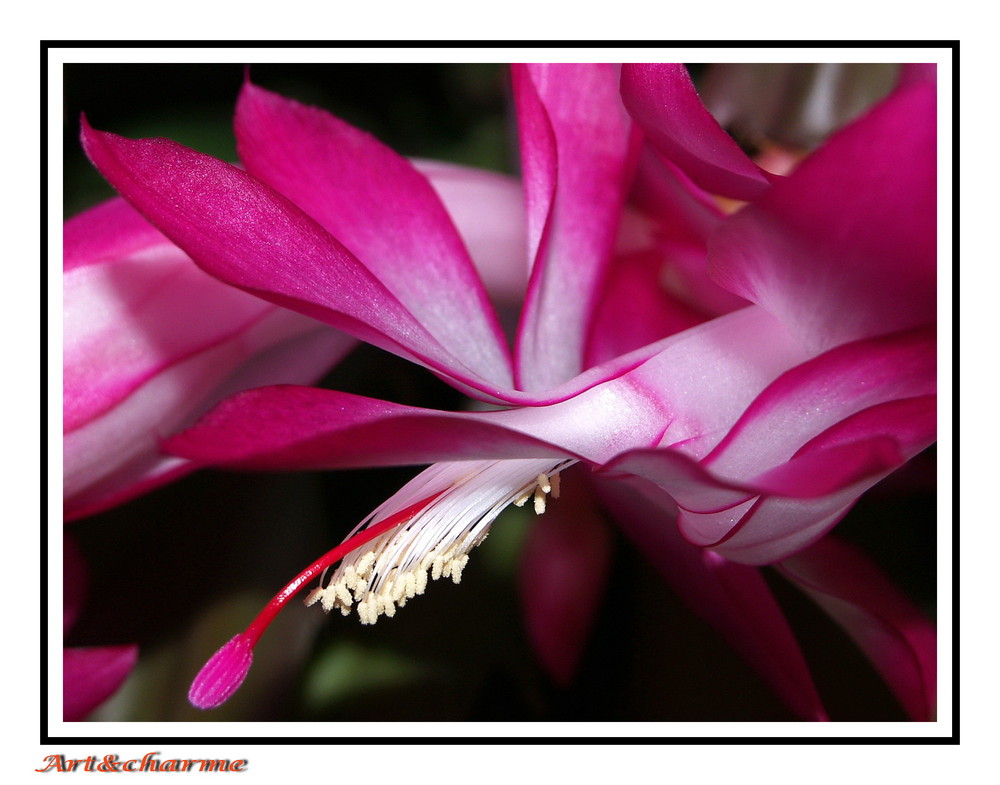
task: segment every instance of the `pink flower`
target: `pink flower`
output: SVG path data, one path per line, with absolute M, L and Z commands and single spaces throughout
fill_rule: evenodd
M 353 536 L 294 578 L 247 629 L 219 650 L 192 685 L 190 700 L 204 709 L 221 704 L 239 687 L 251 664 L 253 645 L 288 598 L 340 561 L 307 601 L 358 613 L 365 624 L 395 612 L 439 576 L 459 581 L 469 553 L 504 507 L 531 502 L 541 514 L 568 467 L 589 466 L 631 534 L 668 568 L 687 573 L 679 588 L 737 644 L 802 716 L 824 717 L 800 651 L 755 567 L 800 554 L 788 573 L 842 603 L 857 603 L 815 569 L 806 549 L 836 524 L 865 490 L 934 440 L 934 89 L 923 82 L 905 87 L 835 137 L 786 179 L 769 176 L 748 160 L 705 112 L 680 68 L 622 73 L 626 104 L 649 138 L 671 161 L 663 175 L 692 218 L 700 187 L 754 203 L 729 218 L 711 214 L 704 225 L 713 281 L 752 304 L 706 322 L 673 303 L 629 298 L 628 277 L 648 273 L 639 257 L 612 253 L 642 136 L 618 97 L 618 70 L 612 66 L 534 65 L 513 68 L 527 218 L 528 284 L 513 357 L 460 235 L 425 178 L 406 161 L 360 131 L 329 115 L 246 84 L 239 102 L 235 131 L 245 172 L 162 139 L 134 141 L 84 128 L 84 143 L 90 158 L 127 200 L 212 276 L 412 360 L 478 400 L 504 408 L 477 413 L 424 410 L 328 390 L 286 386 L 251 390 L 226 400 L 167 446 L 190 461 L 252 469 L 293 469 L 432 464 L 362 522 Z M 918 666 L 899 688 L 908 697 L 926 688 Z M 638 324 L 650 342 L 630 347 L 628 324 Z M 849 625 L 878 612 L 870 605 L 845 616 Z M 900 605 L 878 617 L 892 629 Z M 926 716 L 928 700 L 910 702 L 917 716 Z M 585 621 L 568 623 L 566 636 L 577 636 Z M 597 542 L 582 561 L 600 557 Z

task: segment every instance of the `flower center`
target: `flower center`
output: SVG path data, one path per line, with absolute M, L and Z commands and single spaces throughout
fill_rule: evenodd
M 313 590 L 306 599 L 307 606 L 318 601 L 327 613 L 336 606 L 347 616 L 354 605 L 363 624 L 373 624 L 382 613 L 390 617 L 412 597 L 423 593 L 429 580 L 447 577 L 459 584 L 470 550 L 484 540 L 493 521 L 508 505 L 522 506 L 533 498 L 536 515 L 545 511 L 547 495 L 559 496 L 559 473 L 576 461 L 571 459 L 522 459 L 514 460 L 449 462 L 435 464 L 418 475 L 361 522 L 345 541 L 299 573 L 266 606 L 248 628 L 219 649 L 196 676 L 189 691 L 189 702 L 201 709 L 215 708 L 224 702 L 240 687 L 251 665 L 253 647 L 287 601 L 298 593 L 315 576 L 343 559 L 327 583 Z

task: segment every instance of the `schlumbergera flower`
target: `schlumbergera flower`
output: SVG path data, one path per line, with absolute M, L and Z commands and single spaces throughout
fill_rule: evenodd
M 244 171 L 161 138 L 135 141 L 84 127 L 84 146 L 97 167 L 131 204 L 207 272 L 218 279 L 410 359 L 494 410 L 444 413 L 308 387 L 280 386 L 247 391 L 225 401 L 166 446 L 170 452 L 197 463 L 252 469 L 299 469 L 432 464 L 361 522 L 348 539 L 294 577 L 249 627 L 220 649 L 195 679 L 189 698 L 207 709 L 227 700 L 249 672 L 254 644 L 286 601 L 308 586 L 307 602 L 358 614 L 366 624 L 393 614 L 435 577 L 460 578 L 469 554 L 507 505 L 532 503 L 538 514 L 561 489 L 593 480 L 599 494 L 690 603 L 735 643 L 801 717 L 825 717 L 798 646 L 756 566 L 778 562 L 853 634 L 915 718 L 927 718 L 934 700 L 926 621 L 847 549 L 818 542 L 864 491 L 934 440 L 934 85 L 913 79 L 802 162 L 787 179 L 770 175 L 749 161 L 701 105 L 683 67 L 624 66 L 601 65 L 532 65 L 513 67 L 527 222 L 528 284 L 512 356 L 459 234 L 425 178 L 400 156 L 339 119 L 246 83 L 238 104 L 235 130 Z M 612 254 L 644 135 L 657 150 L 641 166 L 653 202 L 673 211 L 657 217 L 666 245 L 691 252 L 679 268 L 703 309 L 695 311 L 641 285 L 656 280 L 647 254 Z M 728 217 L 712 205 L 708 192 L 751 203 Z M 586 584 L 578 571 L 557 586 Z M 574 534 L 587 538 L 586 511 Z M 859 579 L 844 585 L 849 563 Z

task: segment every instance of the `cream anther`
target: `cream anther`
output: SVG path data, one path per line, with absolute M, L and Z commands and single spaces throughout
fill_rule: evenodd
M 318 587 L 309 592 L 309 593 L 304 600 L 304 603 L 308 608 L 321 599 L 322 596 L 326 591 L 324 587 Z
M 534 493 L 534 510 L 537 516 L 544 513 L 546 508 L 546 494 L 541 486 L 536 486 Z

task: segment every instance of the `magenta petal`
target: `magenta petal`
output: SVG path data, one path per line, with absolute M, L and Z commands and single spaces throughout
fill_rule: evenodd
M 704 544 L 714 544 L 716 550 L 732 560 L 754 564 L 769 563 L 784 558 L 809 545 L 836 524 L 864 492 L 900 464 L 931 444 L 935 437 L 936 402 L 933 396 L 884 403 L 861 412 L 820 436 L 815 442 L 847 438 L 864 420 L 872 420 L 872 425 L 860 425 L 865 430 L 880 430 L 894 441 L 900 460 L 879 471 L 876 457 L 871 467 L 862 466 L 855 475 L 848 474 L 849 469 L 838 467 L 846 485 L 823 496 L 801 499 L 766 496 L 734 509 L 714 515 L 681 514 L 681 529 L 691 540 Z M 818 452 L 832 448 L 807 445 L 800 457 L 790 463 L 809 462 Z M 873 441 L 839 448 L 864 449 L 880 440 Z M 871 468 L 873 473 L 864 473 L 865 468 Z
M 65 649 L 63 653 L 63 719 L 70 722 L 83 720 L 98 706 L 110 697 L 120 686 L 135 665 L 139 647 L 132 645 L 104 647 Z
M 661 497 L 659 506 L 637 488 L 623 483 L 601 484 L 601 493 L 626 533 L 641 547 L 688 606 L 720 632 L 760 674 L 796 715 L 805 719 L 823 721 L 826 715 L 801 652 L 779 606 L 757 569 L 733 563 L 711 552 L 692 546 L 680 537 L 671 516 L 669 498 Z
M 724 287 L 772 312 L 808 346 L 821 349 L 849 341 L 931 323 L 936 312 L 936 117 L 934 84 L 921 83 L 896 92 L 863 117 L 838 133 L 761 199 L 728 220 L 709 245 L 712 276 Z
M 727 437 L 703 463 L 710 471 L 732 478 L 774 471 L 773 482 L 784 469 L 766 469 L 779 466 L 779 460 L 789 459 L 788 467 L 809 482 L 807 469 L 812 461 L 844 457 L 844 465 L 823 470 L 847 483 L 822 497 L 800 500 L 769 496 L 744 507 L 712 515 L 682 514 L 680 524 L 684 534 L 699 544 L 712 545 L 729 559 L 749 563 L 768 563 L 787 556 L 809 544 L 838 522 L 860 495 L 899 464 L 930 445 L 936 437 L 935 361 L 931 331 L 919 331 L 842 346 L 787 374 L 762 394 Z M 882 451 L 880 436 L 891 440 L 894 446 Z M 873 449 L 870 466 L 864 451 Z M 800 422 L 807 411 L 809 423 Z
M 379 280 L 324 229 L 284 197 L 242 170 L 164 139 L 131 140 L 84 127 L 82 137 L 89 156 L 106 177 L 145 216 L 214 277 L 339 328 L 348 333 L 475 386 L 485 384 L 437 341 Z
M 584 393 L 597 397 L 602 391 L 623 399 L 615 405 L 630 406 L 640 397 L 646 401 L 644 414 L 655 416 L 668 428 L 660 434 L 665 444 L 691 439 L 699 439 L 699 449 L 707 452 L 724 433 L 720 428 L 728 427 L 764 387 L 782 372 L 811 356 L 776 319 L 758 307 L 748 307 L 692 327 L 590 368 L 568 382 L 541 394 L 503 394 L 507 402 L 536 407 L 565 402 Z M 598 408 L 602 415 L 613 420 L 621 416 L 621 412 L 610 408 L 610 401 Z M 663 314 L 651 314 L 650 318 L 660 320 Z
M 897 334 L 841 346 L 800 365 L 784 374 L 758 396 L 704 462 L 715 473 L 730 477 L 749 477 L 792 457 L 806 442 L 846 418 L 864 409 L 890 401 L 933 395 L 936 391 L 936 335 L 932 329 Z M 879 435 L 878 423 L 870 423 L 873 430 L 868 433 L 856 432 L 855 439 Z
M 709 315 L 719 315 L 746 306 L 748 302 L 718 285 L 709 277 L 708 260 L 708 239 L 723 223 L 725 216 L 716 204 L 696 187 L 674 166 L 647 147 L 641 159 L 632 197 L 640 210 L 655 221 L 654 230 L 666 267 L 660 283 L 668 286 L 672 294 Z
M 495 414 L 499 418 L 510 418 L 510 425 L 568 449 L 600 465 L 628 450 L 660 445 L 677 446 L 689 455 L 700 458 L 714 446 L 758 394 L 781 373 L 810 357 L 776 320 L 758 307 L 748 307 L 696 326 L 587 371 L 568 384 L 551 391 L 551 407 L 536 399 L 530 408 Z
M 836 493 L 860 481 L 883 475 L 904 462 L 895 440 L 887 437 L 876 437 L 811 451 L 753 477 L 732 479 L 714 475 L 702 464 L 681 453 L 661 449 L 629 451 L 607 463 L 601 470 L 610 476 L 636 475 L 650 480 L 668 492 L 686 514 L 731 513 L 732 509 L 758 496 L 769 495 L 807 499 Z M 729 529 L 717 530 L 713 529 L 687 533 L 700 545 L 715 544 Z
M 213 347 L 250 327 L 275 307 L 217 281 L 198 269 L 182 251 L 157 232 L 149 236 L 148 225 L 120 200 L 80 215 L 66 223 L 64 241 L 65 257 L 74 262 L 63 275 L 64 323 L 64 431 L 73 431 L 117 405 L 134 390 L 171 365 Z M 135 248 L 120 256 L 103 256 L 104 249 L 95 248 L 104 232 L 103 219 L 110 212 L 137 226 L 134 234 L 160 238 L 155 244 Z M 127 230 L 116 224 L 115 247 L 107 250 L 119 252 L 129 245 Z
M 353 345 L 353 340 L 308 318 L 284 310 L 213 279 L 121 199 L 115 199 L 72 218 L 64 225 L 63 323 L 64 509 L 67 519 L 78 518 L 120 502 L 182 473 L 178 460 L 159 454 L 158 438 L 186 424 L 216 400 L 241 387 L 265 383 L 314 381 Z
M 706 320 L 706 316 L 672 297 L 661 287 L 662 257 L 658 251 L 617 255 L 614 260 L 597 309 L 587 349 L 587 366 L 594 366 L 694 326 Z
M 282 193 L 338 240 L 383 284 L 428 332 L 477 375 L 509 387 L 512 374 L 505 340 L 474 266 L 446 210 L 428 180 L 410 162 L 370 136 L 322 110 L 292 101 L 246 82 L 236 109 L 235 126 L 239 154 L 248 172 Z
M 588 339 L 585 365 L 591 367 L 694 326 L 711 317 L 747 306 L 747 302 L 723 289 L 708 278 L 706 237 L 721 224 L 722 217 L 718 210 L 704 201 L 658 156 L 648 148 L 641 159 L 632 197 L 640 211 L 626 210 L 621 233 L 633 244 L 619 244 L 608 271 Z M 628 231 L 634 225 L 638 230 Z
M 933 721 L 936 709 L 936 632 L 933 625 L 881 572 L 864 554 L 846 543 L 828 537 L 779 565 L 780 571 L 814 600 L 842 626 L 872 662 L 913 721 Z
M 791 470 L 792 488 L 776 487 L 780 492 L 793 491 L 787 495 L 762 495 L 713 512 L 681 511 L 679 525 L 685 536 L 695 543 L 712 546 L 716 551 L 732 560 L 749 564 L 769 564 L 793 554 L 815 541 L 838 523 L 863 493 L 916 453 L 915 445 L 926 446 L 934 440 L 934 399 L 915 399 L 915 408 L 923 411 L 906 415 L 916 418 L 903 429 L 923 434 L 912 444 L 902 444 L 889 439 L 878 439 L 810 452 L 769 473 L 773 475 Z M 817 470 L 830 472 L 831 480 L 818 480 L 808 475 L 816 457 L 822 461 Z M 853 453 L 854 465 L 838 463 L 844 452 Z M 810 496 L 804 492 L 811 487 L 829 491 L 823 495 Z M 907 408 L 910 402 L 904 401 L 875 408 Z M 764 476 L 762 485 L 773 479 Z
M 768 563 L 789 556 L 814 541 L 840 520 L 861 494 L 900 464 L 891 464 L 882 471 L 848 480 L 849 484 L 823 497 L 799 500 L 771 496 L 758 500 L 733 521 L 726 522 L 721 529 L 706 530 L 703 522 L 699 527 L 707 539 L 726 531 L 716 550 L 734 560 L 753 564 Z M 825 444 L 853 438 L 856 433 L 881 431 L 893 440 L 902 460 L 907 460 L 934 442 L 936 434 L 936 396 L 925 396 L 884 403 L 862 411 L 823 433 L 800 451 L 801 460 L 808 460 L 815 452 L 831 449 Z M 696 528 L 691 520 L 681 520 L 684 532 L 693 532 Z
M 122 198 L 114 198 L 65 221 L 63 233 L 63 269 L 64 273 L 79 267 L 128 257 L 138 252 L 171 243 Z
M 565 451 L 505 426 L 522 411 L 491 413 L 453 413 L 415 408 L 329 390 L 290 386 L 253 389 L 222 402 L 194 427 L 167 441 L 164 449 L 202 464 L 223 464 L 255 469 L 328 468 L 423 464 L 446 460 L 460 460 L 565 456 Z
M 840 490 L 859 481 L 884 473 L 901 465 L 904 461 L 896 442 L 887 436 L 833 446 L 801 455 L 754 478 L 752 484 L 761 494 L 805 498 L 823 496 Z
M 633 117 L 659 151 L 697 184 L 708 191 L 740 200 L 752 200 L 760 196 L 768 189 L 769 177 L 753 163 L 704 107 L 683 64 L 625 64 L 622 68 L 621 89 L 623 101 Z
M 522 165 L 533 267 L 517 341 L 517 373 L 519 390 L 536 391 L 552 388 L 582 371 L 586 337 L 610 257 L 637 147 L 632 125 L 619 99 L 617 67 L 606 64 L 534 64 L 514 66 L 513 72 L 522 154 Z
M 834 525 L 867 488 L 933 442 L 936 434 L 934 333 L 925 329 L 842 346 L 787 371 L 757 397 L 714 449 L 699 462 L 698 440 L 677 443 L 673 449 L 624 452 L 605 466 L 608 472 L 637 474 L 650 480 L 671 494 L 682 508 L 678 525 L 692 543 L 713 547 L 731 560 L 759 564 L 783 558 L 813 541 Z
M 267 305 L 269 313 L 250 328 L 164 368 L 99 417 L 64 434 L 64 509 L 67 519 L 75 519 L 119 503 L 170 480 L 191 469 L 159 451 L 159 440 L 189 424 L 210 406 L 230 393 L 265 383 L 314 381 L 354 345 L 353 339 L 296 314 Z
M 533 522 L 521 555 L 520 570 L 521 599 L 529 639 L 542 665 L 555 682 L 562 686 L 568 685 L 575 675 L 609 576 L 612 542 L 608 526 L 598 511 L 596 502 L 580 483 L 575 483 L 573 492 L 549 503 L 545 513 Z
M 527 264 L 529 273 L 544 252 L 547 239 L 546 235 L 555 196 L 558 160 L 557 141 L 553 124 L 526 65 L 512 64 L 511 69 L 512 87 L 516 104 L 519 139 L 520 159 L 524 188 L 528 250 Z

